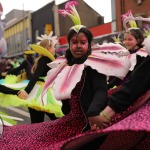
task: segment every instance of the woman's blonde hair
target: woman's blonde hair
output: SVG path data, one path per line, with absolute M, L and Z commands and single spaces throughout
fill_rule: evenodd
M 40 46 L 41 46 L 46 49 L 49 50 L 47 49 L 52 47 L 52 41 L 48 40 L 49 39 L 45 39 L 40 42 Z M 38 55 L 40 56 L 36 58 L 33 66 L 31 70 L 31 73 L 34 73 L 37 67 L 39 59 L 43 56 L 42 55 Z
M 45 49 L 49 49 L 47 48 L 52 47 L 52 41 L 48 40 L 49 39 L 45 39 L 40 42 L 40 46 L 44 47 Z

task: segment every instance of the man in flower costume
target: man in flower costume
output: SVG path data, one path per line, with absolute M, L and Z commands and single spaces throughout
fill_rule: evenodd
M 107 55 L 103 54 L 100 50 L 91 50 L 91 44 L 93 37 L 90 31 L 86 27 L 82 25 L 78 14 L 75 7 L 78 3 L 75 1 L 71 1 L 66 4 L 66 10 L 58 11 L 64 15 L 66 14 L 70 16 L 75 24 L 70 30 L 67 37 L 69 47 L 65 55 L 58 58 L 54 61 L 47 65 L 52 69 L 48 72 L 42 94 L 43 104 L 45 104 L 44 97 L 48 90 L 48 89 L 52 89 L 55 97 L 58 100 L 62 100 L 63 104 L 63 109 L 66 115 L 63 117 L 51 122 L 46 122 L 38 124 L 18 126 L 14 126 L 13 128 L 5 128 L 2 140 L 1 139 L 2 148 L 17 148 L 38 149 L 36 148 L 55 150 L 60 149 L 65 141 L 66 140 L 81 133 L 85 131 L 89 131 L 94 126 L 93 121 L 100 117 L 100 113 L 106 105 L 108 100 L 107 89 L 107 76 L 113 75 L 121 78 L 125 76 L 130 65 L 129 61 L 126 61 L 126 58 L 120 58 L 115 55 Z M 108 49 L 112 48 L 121 50 L 125 50 L 122 46 L 118 46 L 114 44 L 110 45 L 101 46 L 101 49 Z M 97 127 L 101 129 L 101 125 Z M 17 134 L 21 132 L 23 134 Z M 10 136 L 13 135 L 13 138 Z

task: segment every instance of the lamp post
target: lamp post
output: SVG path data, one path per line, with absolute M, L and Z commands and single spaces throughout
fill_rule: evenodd
M 24 1 L 22 1 L 23 13 L 22 18 L 23 16 L 22 23 L 22 48 L 21 52 L 23 52 L 25 48 L 25 16 L 24 12 L 25 14 L 24 9 Z

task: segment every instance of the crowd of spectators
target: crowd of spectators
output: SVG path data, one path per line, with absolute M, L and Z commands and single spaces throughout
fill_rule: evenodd
M 20 64 L 20 63 L 19 59 L 15 58 L 16 57 L 13 58 L 1 57 L 0 62 L 0 79 L 5 78 L 5 73 L 19 66 Z

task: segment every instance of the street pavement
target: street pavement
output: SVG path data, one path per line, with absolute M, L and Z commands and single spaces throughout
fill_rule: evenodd
M 23 121 L 17 121 L 17 124 L 30 124 L 30 115 L 28 111 L 28 108 L 26 107 L 11 107 L 13 106 L 7 107 L 1 107 L 0 105 L 0 112 L 2 112 L 10 116 L 17 117 L 23 119 Z M 44 120 L 47 121 L 49 121 L 50 120 L 46 114 Z
M 30 124 L 30 115 L 27 108 L 15 107 L 11 107 L 13 106 L 9 107 L 0 107 L 0 111 L 7 114 L 7 115 L 20 118 L 24 120 L 22 121 L 17 121 L 17 124 Z

